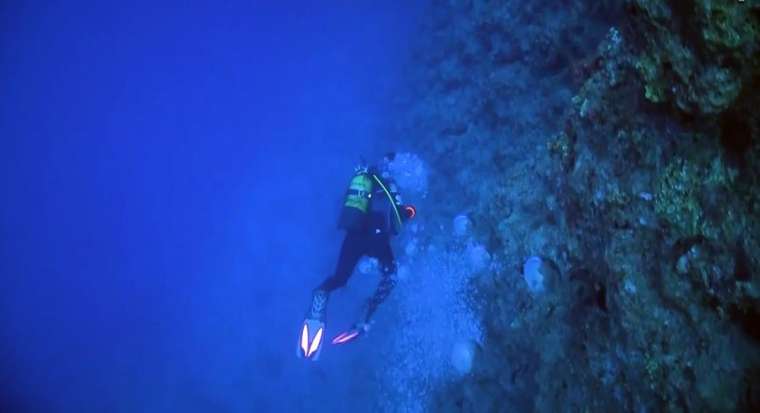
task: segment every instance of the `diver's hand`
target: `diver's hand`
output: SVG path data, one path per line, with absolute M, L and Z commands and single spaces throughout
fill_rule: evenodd
M 416 215 L 417 213 L 416 209 L 413 205 L 410 204 L 402 205 L 402 207 L 401 208 L 403 212 L 402 216 L 402 220 L 405 221 L 413 219 Z

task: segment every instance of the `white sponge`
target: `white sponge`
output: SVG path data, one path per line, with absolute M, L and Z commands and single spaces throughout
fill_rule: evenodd
M 454 344 L 452 348 L 451 362 L 457 372 L 462 375 L 470 373 L 472 369 L 476 348 L 476 344 L 473 340 L 463 339 Z
M 533 256 L 526 260 L 523 267 L 523 276 L 527 284 L 530 291 L 535 294 L 544 292 L 544 275 L 541 271 L 542 263 L 541 257 Z

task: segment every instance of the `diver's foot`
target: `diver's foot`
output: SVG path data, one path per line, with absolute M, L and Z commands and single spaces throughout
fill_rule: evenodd
M 328 294 L 325 290 L 318 289 L 314 290 L 311 307 L 307 316 L 308 319 L 318 320 L 323 321 L 325 317 Z

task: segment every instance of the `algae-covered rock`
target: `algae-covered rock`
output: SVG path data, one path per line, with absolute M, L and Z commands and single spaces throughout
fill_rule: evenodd
M 665 101 L 666 97 L 666 91 L 668 83 L 664 77 L 662 67 L 659 56 L 650 54 L 643 54 L 635 63 L 636 68 L 642 76 L 644 83 L 644 93 L 646 98 L 651 101 L 657 103 Z
M 690 101 L 697 102 L 702 113 L 709 114 L 717 114 L 729 108 L 740 94 L 742 86 L 742 81 L 736 72 L 730 69 L 710 65 L 705 67 L 691 86 L 688 96 L 682 94 L 677 97 L 677 103 L 680 109 L 688 110 Z
M 710 160 L 705 156 L 688 159 L 676 156 L 668 164 L 658 179 L 655 200 L 655 211 L 675 228 L 680 237 L 688 237 L 703 236 L 710 239 L 717 239 L 720 235 L 721 225 L 725 224 L 726 215 L 717 213 L 710 213 L 706 208 L 721 210 L 724 205 L 716 205 L 711 202 L 715 194 L 722 194 L 729 190 L 735 178 L 735 172 L 727 167 L 720 156 L 716 156 Z
M 680 158 L 675 158 L 668 165 L 658 182 L 655 204 L 655 210 L 683 234 L 688 237 L 704 233 L 704 214 L 700 204 L 699 195 L 704 187 L 699 167 Z
M 739 55 L 748 51 L 757 50 L 757 44 L 760 34 L 760 28 L 757 13 L 760 8 L 756 1 L 728 1 L 702 0 L 696 2 L 702 24 L 702 36 L 708 49 L 714 52 L 731 51 Z
M 645 47 L 633 64 L 641 75 L 644 96 L 654 103 L 671 102 L 680 110 L 687 113 L 719 114 L 733 106 L 742 92 L 751 86 L 752 79 L 759 73 L 758 53 L 760 49 L 759 29 L 760 25 L 760 5 L 754 2 L 702 0 L 688 1 L 664 0 L 635 0 L 630 2 L 630 9 L 633 14 L 634 34 Z

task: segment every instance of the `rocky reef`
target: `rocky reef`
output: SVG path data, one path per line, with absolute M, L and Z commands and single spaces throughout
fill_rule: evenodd
M 421 155 L 430 165 L 425 222 L 449 222 L 464 210 L 472 232 L 494 263 L 472 277 L 472 295 L 484 328 L 482 343 L 467 348 L 465 374 L 454 375 L 428 400 L 430 411 L 760 411 L 760 185 L 760 93 L 760 3 L 754 1 L 672 0 L 501 2 L 480 0 L 436 1 L 416 49 L 409 96 L 399 104 L 405 115 L 396 127 L 397 144 Z
M 742 93 L 751 93 L 759 62 L 758 53 L 760 28 L 756 2 L 713 1 L 707 0 L 691 1 L 637 0 L 627 5 L 633 27 L 640 43 L 636 50 L 635 68 L 641 73 L 646 98 L 654 102 L 669 102 L 682 111 L 692 114 L 718 114 L 730 108 Z

